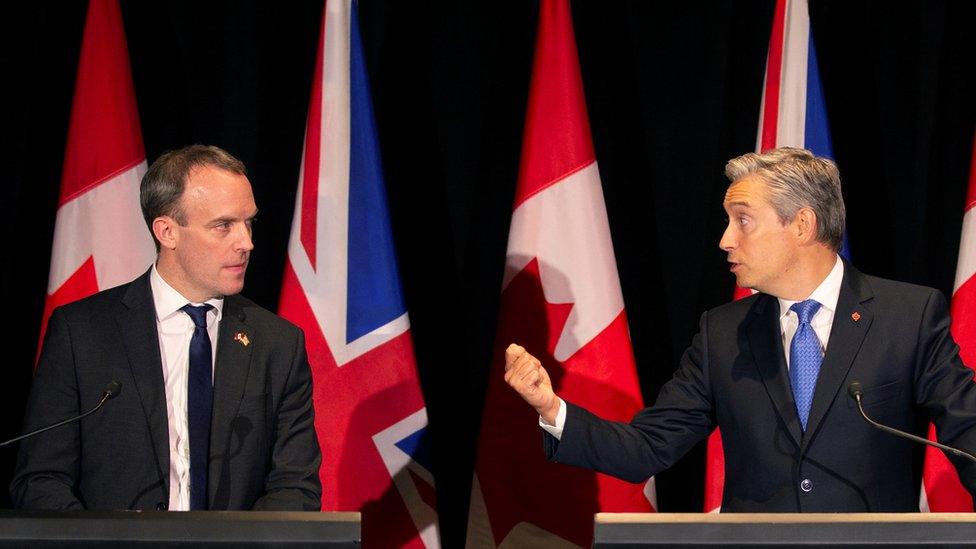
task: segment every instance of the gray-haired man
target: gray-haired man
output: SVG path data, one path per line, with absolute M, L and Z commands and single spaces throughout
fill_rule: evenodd
M 951 336 L 945 299 L 937 290 L 863 275 L 839 257 L 845 216 L 836 164 L 802 149 L 780 148 L 761 154 L 750 153 L 729 161 L 725 172 L 731 182 L 723 202 L 730 221 L 720 242 L 739 285 L 758 291 L 752 296 L 703 313 L 699 331 L 654 405 L 638 413 L 630 423 L 608 422 L 556 397 L 543 365 L 522 347 L 512 344 L 506 352 L 506 380 L 540 415 L 547 454 L 553 461 L 595 469 L 636 483 L 670 466 L 716 427 L 721 427 L 726 464 L 723 512 L 917 512 L 922 447 L 868 426 L 847 394 L 847 387 L 854 379 L 862 383 L 866 411 L 885 424 L 924 435 L 929 419 L 936 424 L 941 442 L 976 451 L 976 385 Z M 971 494 L 976 490 L 976 466 L 956 460 L 960 477 Z

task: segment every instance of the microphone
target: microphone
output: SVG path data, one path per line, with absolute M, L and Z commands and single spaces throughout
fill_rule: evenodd
M 81 419 L 99 410 L 106 401 L 117 396 L 121 391 L 121 384 L 115 380 L 111 380 L 105 387 L 100 400 L 97 405 L 90 410 L 79 415 L 39 429 L 6 441 L 0 443 L 0 447 L 6 446 L 18 441 L 28 438 Z
M 863 391 L 861 383 L 855 380 L 851 382 L 848 388 L 848 393 L 857 403 L 860 413 L 869 424 L 885 432 L 907 439 L 911 441 L 928 445 L 935 447 L 945 452 L 976 462 L 976 456 L 968 452 L 941 444 L 937 442 L 933 441 L 880 424 L 871 419 L 864 411 L 861 400 L 863 395 Z

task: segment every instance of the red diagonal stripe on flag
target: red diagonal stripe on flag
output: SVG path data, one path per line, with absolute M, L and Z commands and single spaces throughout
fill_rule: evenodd
M 763 122 L 761 144 L 761 152 L 776 147 L 779 110 L 779 104 L 783 58 L 786 10 L 786 0 L 777 0 L 770 39 L 766 70 L 763 113 Z
M 375 547 L 394 547 L 419 542 L 417 530 L 370 436 L 423 407 L 424 403 L 416 377 L 412 342 L 409 331 L 338 368 L 304 291 L 290 264 L 286 263 L 279 309 L 285 317 L 303 328 L 306 336 L 306 346 L 313 374 L 315 422 L 323 457 L 320 474 L 323 489 L 322 508 L 328 511 L 361 511 L 378 519 L 363 521 L 363 534 Z
M 301 204 L 300 239 L 313 270 L 316 270 L 317 223 L 320 155 L 321 151 L 322 101 L 323 46 L 326 32 L 325 14 L 323 14 L 312 84 L 305 140 Z

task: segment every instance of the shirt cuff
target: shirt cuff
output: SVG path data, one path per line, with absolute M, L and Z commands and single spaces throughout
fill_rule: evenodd
M 558 440 L 561 439 L 561 436 L 564 429 L 566 418 L 566 404 L 561 398 L 557 397 L 559 404 L 559 409 L 556 416 L 554 425 L 550 425 L 539 415 L 539 426 Z

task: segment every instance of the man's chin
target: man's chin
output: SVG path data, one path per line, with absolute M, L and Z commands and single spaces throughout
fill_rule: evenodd
M 243 289 L 243 276 L 240 281 L 235 281 L 222 285 L 220 291 L 223 296 L 235 295 L 240 293 Z
M 755 281 L 748 277 L 744 276 L 736 276 L 736 282 L 737 286 L 743 289 L 748 290 L 755 290 Z

